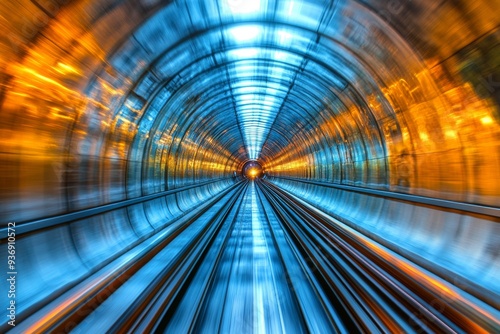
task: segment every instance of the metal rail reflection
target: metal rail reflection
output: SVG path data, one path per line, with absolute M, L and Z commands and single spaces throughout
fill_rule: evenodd
M 127 331 L 177 333 L 199 332 L 210 333 L 273 333 L 414 332 L 496 332 L 500 327 L 500 311 L 390 250 L 267 181 L 258 179 L 243 182 L 225 191 L 212 201 L 176 221 L 159 233 L 146 240 L 15 327 L 11 333 L 58 331 L 70 331 L 76 333 Z

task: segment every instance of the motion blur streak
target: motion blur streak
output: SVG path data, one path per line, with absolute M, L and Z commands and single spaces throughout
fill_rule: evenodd
M 119 332 L 213 333 L 500 332 L 500 27 L 500 1 L 426 0 L 16 0 L 0 2 L 0 262 L 4 279 L 0 279 L 0 332 L 24 333 L 61 332 L 90 333 Z M 16 224 L 14 257 L 10 252 L 8 222 Z

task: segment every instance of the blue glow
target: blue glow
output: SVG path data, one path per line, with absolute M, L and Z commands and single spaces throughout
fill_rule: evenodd
M 235 14 L 247 14 L 256 13 L 260 11 L 261 9 L 261 1 L 259 0 L 225 0 L 225 4 L 230 11 Z
M 255 39 L 261 35 L 263 31 L 261 27 L 253 25 L 243 25 L 245 26 L 240 26 L 234 27 L 229 30 L 229 32 L 234 39 L 238 42 L 247 42 Z
M 231 59 L 240 60 L 234 67 L 229 79 L 239 123 L 243 125 L 241 130 L 247 151 L 249 159 L 258 159 L 260 153 L 271 128 L 282 105 L 287 92 L 290 88 L 290 74 L 284 69 L 284 63 L 298 63 L 301 58 L 283 51 L 252 47 L 232 49 L 228 54 Z M 290 33 L 280 30 L 280 38 L 288 40 Z M 265 65 L 258 59 L 267 59 Z M 240 27 L 248 30 L 248 26 Z

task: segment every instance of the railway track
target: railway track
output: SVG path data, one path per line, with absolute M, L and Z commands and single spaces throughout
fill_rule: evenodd
M 30 316 L 13 329 L 12 333 L 30 332 L 119 333 L 155 332 L 160 333 L 404 333 L 465 333 L 498 332 L 500 328 L 499 311 L 484 301 L 472 296 L 433 274 L 265 180 L 241 182 L 143 242 Z
M 260 186 L 273 204 L 297 246 L 310 261 L 317 276 L 322 277 L 323 290 L 336 298 L 350 314 L 351 319 L 356 319 L 353 324 L 362 332 L 426 332 L 489 333 L 498 331 L 500 322 L 498 310 L 402 257 L 354 230 L 268 182 L 260 182 Z

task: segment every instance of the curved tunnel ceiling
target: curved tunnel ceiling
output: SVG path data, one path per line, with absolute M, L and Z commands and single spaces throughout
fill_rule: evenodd
M 0 147 L 3 181 L 1 221 L 30 222 L 200 184 L 187 195 L 169 195 L 171 200 L 115 213 L 138 239 L 151 229 L 156 230 L 161 219 L 175 217 L 235 184 L 246 162 L 256 160 L 262 165 L 264 175 L 284 189 L 315 201 L 316 207 L 328 207 L 336 197 L 313 183 L 299 184 L 298 180 L 375 189 L 493 207 L 500 207 L 500 126 L 500 62 L 499 3 L 482 1 L 274 0 L 208 0 L 204 1 L 112 0 L 22 0 L 0 3 L 0 28 L 10 32 L 0 37 Z M 485 259 L 470 273 L 465 269 L 455 269 L 463 276 L 499 294 L 500 287 L 491 281 L 493 269 L 481 279 L 479 271 L 497 260 L 498 227 L 485 218 L 477 232 L 489 237 L 473 237 Z M 109 258 L 125 247 L 127 236 L 117 237 L 101 216 L 88 219 L 93 224 L 110 229 L 102 248 Z M 435 232 L 441 236 L 471 229 L 468 218 L 460 218 L 460 223 Z M 90 232 L 80 227 L 82 220 L 61 231 L 61 240 Z M 76 271 L 90 271 L 97 255 L 89 251 Z M 385 213 L 387 202 L 369 202 L 366 209 Z M 395 213 L 394 220 L 412 222 L 421 207 L 412 214 Z M 76 253 L 86 255 L 87 243 L 74 237 Z M 458 261 L 436 257 L 436 264 L 459 263 L 464 257 L 457 256 Z M 135 223 L 143 218 L 148 227 L 136 228 Z M 43 238 L 35 232 L 25 238 Z M 341 194 L 338 200 L 353 199 Z M 426 236 L 431 235 L 434 227 L 429 227 Z
M 143 99 L 156 98 L 144 95 L 142 85 L 151 85 L 151 77 L 175 92 L 180 86 L 190 97 L 194 96 L 201 101 L 195 107 L 203 109 L 204 115 L 215 111 L 228 121 L 238 125 L 229 136 L 241 138 L 246 154 L 238 159 L 262 159 L 261 150 L 269 150 L 267 143 L 280 142 L 290 143 L 292 138 L 282 138 L 284 129 L 299 131 L 302 126 L 299 119 L 285 119 L 277 122 L 279 114 L 298 114 L 302 119 L 304 112 L 313 114 L 324 107 L 316 102 L 325 99 L 338 100 L 337 93 L 347 88 L 347 80 L 354 80 L 356 68 L 359 77 L 370 76 L 349 51 L 339 47 L 337 42 L 331 37 L 326 38 L 320 29 L 321 21 L 313 25 L 294 20 L 293 25 L 284 17 L 301 11 L 302 4 L 291 2 L 282 6 L 273 19 L 269 21 L 267 3 L 256 2 L 251 4 L 234 2 L 201 9 L 188 9 L 196 12 L 204 10 L 199 17 L 202 22 L 188 21 L 185 25 L 199 28 L 190 35 L 173 38 L 155 44 L 147 53 L 153 55 L 147 70 L 142 73 L 135 88 Z M 140 45 L 148 45 L 148 41 L 157 40 L 157 35 L 167 36 L 172 28 L 168 22 L 178 17 L 194 17 L 173 12 L 183 8 L 171 6 L 154 16 L 135 33 L 131 48 L 125 45 L 126 52 L 119 52 L 110 60 L 132 59 L 127 52 L 136 52 Z M 321 9 L 312 5 L 309 9 L 321 17 L 332 16 L 336 8 Z M 302 92 L 304 86 L 312 87 L 320 93 Z M 178 96 L 181 102 L 187 98 Z M 270 151 L 267 156 L 278 153 Z M 217 96 L 217 102 L 212 101 Z
M 131 2 L 126 1 L 53 3 L 22 3 L 24 22 L 5 38 L 2 65 L 5 69 L 8 89 L 3 90 L 3 124 L 17 124 L 19 100 L 34 118 L 46 117 L 55 128 L 49 132 L 40 127 L 37 139 L 28 140 L 22 129 L 6 138 L 22 138 L 21 146 L 32 151 L 35 140 L 39 154 L 96 157 L 142 161 L 147 156 L 159 159 L 164 151 L 193 157 L 188 145 L 204 148 L 205 163 L 224 173 L 236 170 L 248 159 L 260 159 L 270 172 L 306 176 L 307 170 L 325 165 L 352 165 L 352 170 L 333 177 L 337 181 L 386 188 L 398 183 L 393 160 L 410 152 L 414 177 L 411 192 L 421 194 L 489 204 L 496 202 L 488 193 L 466 198 L 462 194 L 475 191 L 459 177 L 466 172 L 468 180 L 476 177 L 469 171 L 457 168 L 457 177 L 444 176 L 445 172 L 424 166 L 443 151 L 460 150 L 467 141 L 482 141 L 456 130 L 466 126 L 455 117 L 446 117 L 448 108 L 455 108 L 452 94 L 471 94 L 471 123 L 478 119 L 485 128 L 479 131 L 489 134 L 495 131 L 489 124 L 497 119 L 495 94 L 486 89 L 492 99 L 483 106 L 474 105 L 474 95 L 480 98 L 486 88 L 469 81 L 460 66 L 478 67 L 463 59 L 470 43 L 487 43 L 473 39 L 490 31 L 498 19 L 488 16 L 488 5 L 475 7 L 464 4 L 469 21 L 431 20 L 446 11 L 458 10 L 452 4 L 359 2 L 351 1 L 260 1 L 225 0 L 221 1 Z M 467 31 L 442 30 L 446 24 L 467 26 Z M 443 94 L 443 80 L 449 81 L 457 92 Z M 484 73 L 497 71 L 487 64 L 480 64 Z M 25 131 L 31 134 L 39 125 L 26 124 Z M 33 104 L 32 98 L 45 101 L 45 105 Z M 450 37 L 451 42 L 443 44 L 437 39 Z M 426 182 L 435 173 L 438 182 Z M 73 129 L 72 136 L 66 136 L 65 129 Z M 412 13 L 411 19 L 403 20 L 405 13 Z M 426 18 L 433 7 L 436 13 Z M 441 72 L 449 73 L 446 80 Z

